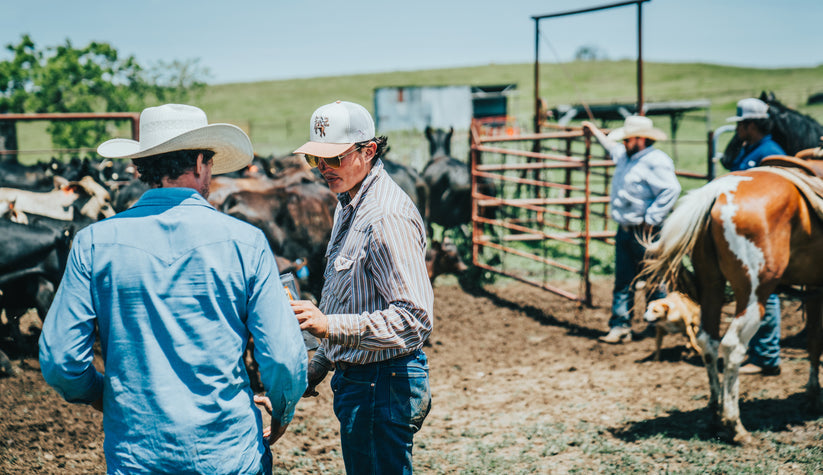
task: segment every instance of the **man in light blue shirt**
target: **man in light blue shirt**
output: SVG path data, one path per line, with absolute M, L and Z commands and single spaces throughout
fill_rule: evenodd
M 608 343 L 623 343 L 631 340 L 631 321 L 634 298 L 633 281 L 640 271 L 645 251 L 642 238 L 655 234 L 680 195 L 681 187 L 676 177 L 673 161 L 666 153 L 654 147 L 655 141 L 666 139 L 665 133 L 654 127 L 651 119 L 641 116 L 630 116 L 625 119 L 624 126 L 614 130 L 607 136 L 590 122 L 583 122 L 583 128 L 588 130 L 607 151 L 616 165 L 611 187 L 611 217 L 619 224 L 615 240 L 615 280 L 613 293 L 612 312 L 609 322 L 609 333 L 601 337 L 601 341 Z M 659 289 L 650 289 L 647 301 L 665 297 L 664 293 Z
M 104 444 L 108 473 L 176 473 L 243 474 L 272 473 L 270 445 L 283 434 L 307 385 L 307 356 L 300 330 L 281 283 L 274 257 L 261 231 L 215 210 L 206 200 L 212 175 L 240 169 L 252 160 L 252 145 L 243 130 L 228 124 L 208 124 L 205 113 L 196 107 L 170 104 L 143 110 L 140 123 L 140 142 L 114 138 L 97 148 L 102 157 L 132 159 L 144 181 L 152 186 L 131 209 L 79 231 L 71 249 L 65 274 L 43 326 L 40 342 L 40 359 L 43 377 L 69 402 L 90 404 L 103 412 Z M 252 393 L 242 356 L 250 335 L 254 338 L 255 355 L 269 401 Z M 92 364 L 94 341 L 99 337 L 106 374 L 99 373 Z M 261 414 L 254 402 L 264 403 L 272 415 L 272 426 L 264 431 Z

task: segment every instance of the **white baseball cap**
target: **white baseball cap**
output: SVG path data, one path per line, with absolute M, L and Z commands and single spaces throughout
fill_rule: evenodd
M 727 122 L 737 122 L 745 120 L 762 119 L 769 119 L 768 110 L 769 106 L 761 100 L 756 98 L 747 98 L 738 101 L 737 106 L 736 116 L 727 118 Z
M 293 152 L 322 157 L 332 157 L 340 155 L 356 143 L 370 140 L 375 138 L 375 125 L 370 113 L 362 106 L 355 103 L 337 100 L 336 102 L 319 107 L 313 114 L 310 121 L 310 141 Z

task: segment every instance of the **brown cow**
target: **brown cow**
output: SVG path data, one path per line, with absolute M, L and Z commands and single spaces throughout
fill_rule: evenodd
M 429 277 L 432 285 L 437 276 L 444 274 L 458 274 L 464 272 L 468 267 L 460 258 L 458 247 L 449 238 L 445 238 L 442 243 L 438 241 L 432 241 L 430 247 L 426 253 L 426 264 Z
M 224 212 L 256 226 L 264 232 L 274 253 L 289 260 L 304 259 L 309 270 L 309 275 L 304 287 L 311 295 L 319 296 L 322 289 L 322 278 L 325 266 L 325 251 L 330 237 L 337 198 L 327 187 L 314 182 L 305 182 L 301 181 L 287 186 L 275 186 L 267 190 L 259 191 L 247 190 L 237 191 L 227 196 L 219 209 Z

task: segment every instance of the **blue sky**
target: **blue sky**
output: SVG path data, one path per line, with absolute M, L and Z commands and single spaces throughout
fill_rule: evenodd
M 125 55 L 133 55 L 144 67 L 163 61 L 198 59 L 210 72 L 210 84 L 478 65 L 534 62 L 534 22 L 530 17 L 615 3 L 619 0 L 516 0 L 507 2 L 475 0 L 355 1 L 215 0 L 78 0 L 66 1 L 28 0 L 3 3 L 0 13 L 0 40 L 3 46 L 18 42 L 21 34 L 28 33 L 39 47 L 54 46 L 69 40 L 78 48 L 92 41 L 107 41 Z M 652 0 L 643 4 L 643 56 L 646 61 L 685 62 L 694 61 L 756 67 L 813 66 L 823 65 L 823 0 Z M 597 48 L 610 59 L 636 58 L 636 5 L 587 14 L 541 21 L 540 60 L 546 63 L 571 60 L 576 50 L 585 45 Z M 3 49 L 0 59 L 9 58 Z

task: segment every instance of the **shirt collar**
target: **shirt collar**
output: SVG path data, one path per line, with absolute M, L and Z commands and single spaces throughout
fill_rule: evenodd
M 362 182 L 360 188 L 354 197 L 350 197 L 349 192 L 338 193 L 337 198 L 343 207 L 350 205 L 354 208 L 356 208 L 365 195 L 368 189 L 375 180 L 380 172 L 383 168 L 383 164 L 382 160 L 378 158 L 376 162 Z
M 138 201 L 132 207 L 143 206 L 163 206 L 192 205 L 206 206 L 213 209 L 215 208 L 198 192 L 191 188 L 153 188 L 145 191 Z
M 632 160 L 641 158 L 646 155 L 652 152 L 655 148 L 654 146 L 650 146 L 628 157 Z

